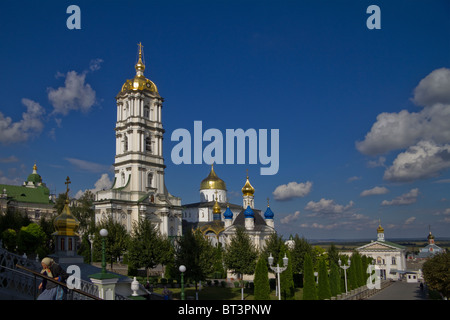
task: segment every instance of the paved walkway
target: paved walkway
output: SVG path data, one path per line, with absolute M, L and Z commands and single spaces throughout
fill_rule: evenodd
M 426 300 L 427 298 L 426 292 L 420 290 L 419 283 L 408 283 L 404 281 L 396 281 L 386 288 L 382 290 L 378 293 L 367 299 L 370 300 Z

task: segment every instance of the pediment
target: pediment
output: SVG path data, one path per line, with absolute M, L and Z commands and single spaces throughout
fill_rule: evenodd
M 393 245 L 388 244 L 390 243 L 386 243 L 379 241 L 375 241 L 360 247 L 355 250 L 362 251 L 387 251 L 397 251 L 401 250 L 401 249 Z

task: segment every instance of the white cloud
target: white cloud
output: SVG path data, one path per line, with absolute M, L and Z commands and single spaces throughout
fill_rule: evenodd
M 95 194 L 98 191 L 106 189 L 110 189 L 112 186 L 112 182 L 107 173 L 105 173 L 101 175 L 101 176 L 96 182 L 93 189 L 88 189 L 84 191 L 80 190 L 79 190 L 75 196 L 76 199 L 78 199 L 88 190 L 89 190 Z
M 374 188 L 362 191 L 360 195 L 362 197 L 368 196 L 375 195 L 385 194 L 389 192 L 389 190 L 385 187 L 374 187 Z
M 83 112 L 88 112 L 95 103 L 96 101 L 96 94 L 89 84 L 85 84 L 86 72 L 79 74 L 75 71 L 70 71 L 65 76 L 65 86 L 57 89 L 48 88 L 48 98 L 54 108 L 53 113 L 58 113 L 66 115 L 72 110 L 79 110 Z M 58 74 L 58 76 L 63 76 L 62 74 Z
M 0 111 L 0 143 L 7 144 L 25 141 L 38 135 L 42 132 L 44 125 L 42 121 L 42 117 L 45 113 L 44 108 L 38 103 L 29 99 L 24 98 L 20 101 L 27 107 L 27 111 L 22 114 L 22 119 L 14 123 L 10 117 L 5 117 Z
M 361 153 L 369 155 L 376 155 L 385 153 L 391 151 L 406 148 L 416 143 L 421 140 L 431 140 L 437 143 L 443 143 L 450 142 L 450 126 L 447 124 L 450 123 L 450 105 L 436 104 L 425 108 L 421 112 L 413 113 L 403 110 L 398 113 L 382 113 L 377 116 L 377 120 L 363 141 L 356 142 L 356 147 Z
M 416 217 L 411 217 L 407 219 L 406 219 L 404 223 L 406 225 L 408 225 L 414 223 L 416 219 Z
M 381 156 L 376 160 L 372 160 L 368 161 L 367 166 L 370 168 L 381 167 L 383 167 L 387 166 L 385 164 L 386 158 Z
M 358 176 L 354 176 L 349 178 L 348 177 L 347 182 L 351 182 L 359 180 L 363 179 L 362 178 Z
M 277 200 L 282 200 L 280 201 L 289 200 L 299 197 L 303 197 L 310 193 L 310 192 L 312 188 L 312 182 L 308 181 L 305 183 L 289 182 L 288 184 L 278 186 L 273 193 L 274 198 Z
M 418 144 L 410 147 L 404 152 L 399 154 L 390 167 L 385 170 L 384 179 L 389 181 L 406 182 L 413 181 L 419 179 L 424 179 L 437 176 L 441 172 L 446 169 L 450 168 L 450 144 L 438 145 L 431 141 L 420 141 Z
M 97 58 L 98 59 L 94 59 L 90 61 L 89 69 L 92 71 L 96 71 L 100 69 L 101 67 L 101 63 L 103 63 L 103 59 Z
M 346 212 L 353 207 L 354 203 L 351 200 L 348 205 L 342 205 L 336 204 L 334 200 L 326 199 L 323 198 L 317 202 L 312 201 L 308 202 L 305 208 L 307 210 L 308 210 L 312 211 L 316 213 L 327 214 L 341 214 Z
M 13 156 L 10 156 L 6 158 L 0 158 L 0 163 L 10 163 L 17 162 L 20 160 L 17 157 L 12 155 Z
M 381 205 L 386 206 L 403 205 L 407 205 L 415 203 L 419 194 L 419 189 L 415 188 L 404 194 L 393 199 L 394 200 L 387 201 L 389 200 L 384 200 L 381 204 Z
M 450 104 L 450 69 L 445 68 L 441 68 L 435 70 L 419 82 L 419 85 L 415 88 L 413 101 L 418 105 L 424 106 L 428 105 L 432 105 L 438 103 Z
M 382 113 L 378 115 L 376 120 L 371 129 L 366 135 L 364 140 L 356 142 L 356 147 L 361 153 L 369 155 L 376 155 L 385 153 L 394 150 L 406 148 L 415 144 L 421 140 L 431 140 L 439 144 L 450 142 L 450 127 L 448 124 L 450 121 L 450 69 L 443 68 L 432 71 L 428 76 L 421 80 L 419 84 L 414 91 L 414 96 L 412 99 L 415 103 L 424 107 L 420 112 L 410 112 L 403 110 L 397 113 Z
M 94 173 L 98 173 L 103 172 L 109 170 L 110 166 L 105 165 L 92 162 L 74 158 L 65 158 L 65 160 L 69 161 L 71 164 L 80 170 Z
M 297 211 L 293 214 L 291 214 L 281 219 L 281 224 L 289 224 L 297 220 L 299 220 L 298 219 L 300 215 L 300 211 Z

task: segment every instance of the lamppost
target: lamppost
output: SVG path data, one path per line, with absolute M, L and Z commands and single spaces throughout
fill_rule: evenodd
M 346 271 L 350 266 L 351 262 L 349 257 L 348 262 L 348 266 L 344 265 L 341 265 L 342 263 L 340 259 L 339 259 L 338 263 L 341 269 L 342 268 L 344 271 L 345 279 L 345 283 L 346 293 L 346 295 L 348 291 L 347 288 L 347 280 Z
M 90 263 L 92 266 L 93 260 L 93 246 L 94 236 L 91 234 L 89 234 L 88 237 L 90 244 L 90 252 L 91 250 L 90 259 Z
M 184 285 L 184 272 L 186 271 L 186 267 L 184 265 L 180 265 L 179 270 L 181 273 L 181 300 L 185 300 Z
M 102 273 L 105 274 L 106 272 L 106 265 L 105 248 L 105 238 L 107 237 L 108 233 L 109 232 L 105 229 L 101 229 L 100 232 L 100 234 L 102 238 Z
M 281 291 L 280 278 L 280 274 L 287 269 L 288 261 L 288 257 L 287 259 L 286 254 L 284 258 L 283 259 L 283 263 L 284 267 L 280 267 L 278 263 L 276 267 L 273 267 L 274 257 L 273 259 L 272 254 L 270 254 L 270 256 L 268 258 L 268 262 L 271 269 L 277 274 L 278 290 L 278 296 L 280 301 L 281 299 Z

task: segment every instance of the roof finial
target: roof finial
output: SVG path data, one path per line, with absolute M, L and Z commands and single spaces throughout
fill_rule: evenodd
M 269 202 L 270 200 L 268 196 L 267 201 L 267 207 L 271 206 L 270 205 Z
M 139 50 L 139 56 L 137 64 L 136 63 L 135 68 L 137 72 L 141 72 L 142 73 L 137 75 L 143 75 L 143 71 L 145 70 L 145 66 L 142 59 L 143 53 L 143 46 L 140 41 L 138 44 Z
M 69 185 L 71 182 L 69 177 L 67 176 L 65 184 L 66 184 L 66 202 L 70 201 L 69 200 L 68 195 L 70 188 L 69 190 Z

